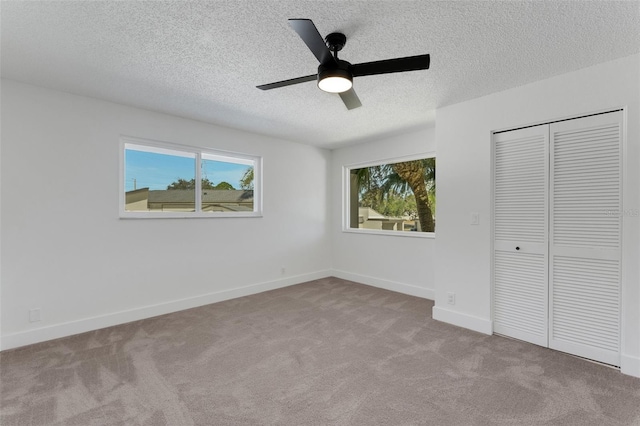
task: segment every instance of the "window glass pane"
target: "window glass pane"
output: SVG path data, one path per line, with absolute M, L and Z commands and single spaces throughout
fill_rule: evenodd
M 420 232 L 435 232 L 435 209 L 436 205 L 435 184 L 435 158 L 425 158 L 417 160 L 384 164 L 350 170 L 349 228 L 353 228 L 405 232 L 409 231 Z
M 254 212 L 254 160 L 235 159 L 231 160 L 226 157 L 203 154 L 201 166 L 202 188 L 202 212 Z
M 132 138 L 123 138 L 122 173 L 123 184 L 121 188 L 121 218 L 157 218 L 161 217 L 180 218 L 203 217 L 260 217 L 261 211 L 260 177 L 261 157 L 206 149 L 163 142 L 150 143 Z
M 126 144 L 125 149 L 125 211 L 150 211 L 195 212 L 195 154 L 164 149 L 157 149 Z

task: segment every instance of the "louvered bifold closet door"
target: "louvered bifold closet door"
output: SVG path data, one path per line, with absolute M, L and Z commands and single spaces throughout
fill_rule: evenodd
M 548 174 L 548 125 L 493 134 L 494 172 L 493 178 L 494 200 L 493 305 L 494 332 L 547 347 L 548 313 L 548 230 L 547 226 Z
M 620 365 L 621 212 L 622 204 L 621 200 L 622 112 L 615 112 L 550 124 L 551 154 L 550 288 L 550 324 L 549 347 L 614 365 Z

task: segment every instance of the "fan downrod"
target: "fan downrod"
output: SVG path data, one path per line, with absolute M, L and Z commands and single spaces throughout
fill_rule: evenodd
M 339 51 L 343 48 L 346 43 L 346 36 L 341 33 L 331 33 L 325 37 L 325 42 L 330 51 L 335 53 Z

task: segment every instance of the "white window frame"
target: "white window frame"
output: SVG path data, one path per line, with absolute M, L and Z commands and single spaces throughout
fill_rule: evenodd
M 359 163 L 343 165 L 342 170 L 342 184 L 343 192 L 342 197 L 343 201 L 342 212 L 342 232 L 348 233 L 390 236 L 405 238 L 426 238 L 431 239 L 435 238 L 435 232 L 417 232 L 378 230 L 355 228 L 350 228 L 351 192 L 351 170 L 382 165 L 429 158 L 437 158 L 436 152 L 426 152 L 408 156 L 394 157 Z
M 219 218 L 262 217 L 262 157 L 258 156 L 195 146 L 191 146 L 127 136 L 121 136 L 119 152 L 119 218 L 124 219 L 195 218 Z M 165 153 L 171 155 L 179 155 L 182 151 L 187 156 L 194 159 L 196 188 L 195 211 L 191 212 L 125 211 L 125 151 L 128 147 L 134 147 L 138 150 L 156 153 Z M 253 212 L 203 212 L 202 208 L 201 189 L 201 163 L 203 158 L 207 160 L 212 160 L 250 165 L 254 166 Z

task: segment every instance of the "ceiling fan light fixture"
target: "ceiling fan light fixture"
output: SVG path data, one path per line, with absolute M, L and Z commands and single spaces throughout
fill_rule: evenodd
M 354 64 L 338 59 L 338 52 L 342 50 L 347 40 L 345 34 L 337 32 L 329 34 L 323 39 L 313 22 L 309 19 L 289 19 L 289 25 L 299 36 L 320 63 L 317 74 L 300 77 L 257 86 L 258 89 L 267 90 L 312 81 L 317 78 L 317 87 L 326 92 L 339 94 L 345 106 L 349 110 L 363 106 L 353 88 L 353 77 L 404 72 L 429 69 L 431 55 L 427 54 Z
M 342 93 L 351 89 L 353 85 L 352 76 L 348 70 L 339 68 L 333 69 L 321 69 L 318 73 L 318 87 L 325 92 L 334 93 Z

